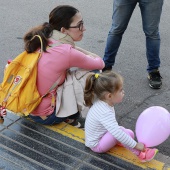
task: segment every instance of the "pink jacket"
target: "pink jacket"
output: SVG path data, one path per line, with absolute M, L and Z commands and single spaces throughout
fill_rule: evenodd
M 45 94 L 50 88 L 57 80 L 60 76 L 61 74 L 62 76 L 61 80 L 59 84 L 61 85 L 64 81 L 66 77 L 66 70 L 72 67 L 77 67 L 89 70 L 97 69 L 101 70 L 104 66 L 103 60 L 100 58 L 93 58 L 75 49 L 72 45 L 68 44 L 61 44 L 61 45 L 51 48 L 47 49 L 47 52 L 44 52 L 41 57 L 38 63 L 38 67 L 37 86 L 38 90 L 41 95 Z M 56 87 L 47 97 L 43 98 L 41 103 L 40 104 L 32 113 L 32 115 L 39 116 L 46 116 L 52 114 L 54 110 L 55 109 L 51 107 L 51 102 L 52 94 L 56 97 L 56 91 Z

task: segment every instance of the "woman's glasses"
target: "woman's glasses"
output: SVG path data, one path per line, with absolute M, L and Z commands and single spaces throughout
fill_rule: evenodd
M 79 28 L 80 31 L 83 31 L 83 28 L 84 24 L 83 26 L 84 22 L 82 21 L 76 26 L 71 26 L 68 28 Z

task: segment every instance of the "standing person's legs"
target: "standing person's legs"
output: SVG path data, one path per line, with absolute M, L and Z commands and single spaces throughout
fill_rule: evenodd
M 146 36 L 146 54 L 148 62 L 148 69 L 147 67 L 148 72 L 150 72 L 155 69 L 158 69 L 160 66 L 160 55 L 159 57 L 160 49 L 160 43 L 159 26 L 162 9 L 163 4 L 163 0 L 140 0 L 139 3 L 139 4 L 141 11 L 143 25 L 143 29 Z
M 108 132 L 101 138 L 102 139 L 98 142 L 100 143 L 95 147 L 90 149 L 93 151 L 99 153 L 103 153 L 108 151 L 118 143 L 117 139 L 111 134 Z M 134 138 L 134 134 L 133 131 L 129 130 L 131 129 L 126 129 L 123 127 L 120 128 L 127 134 L 133 138 Z
M 162 84 L 161 78 L 162 78 L 160 74 L 158 69 L 160 66 L 160 42 L 159 27 L 160 19 L 162 11 L 163 1 L 165 0 L 140 0 L 139 2 L 139 6 L 140 6 L 143 24 L 143 28 L 146 38 L 146 53 L 148 64 L 147 70 L 149 74 L 148 76 L 149 82 L 149 86 L 152 88 L 157 89 L 161 88 Z
M 138 0 L 114 0 L 113 9 L 112 22 L 112 26 L 108 34 L 107 40 L 104 57 L 103 59 L 105 63 L 105 67 L 103 70 L 103 71 L 107 70 L 111 70 L 115 62 L 115 58 L 121 42 L 122 38 L 122 36 L 127 27 L 128 24 L 134 9 L 136 5 Z

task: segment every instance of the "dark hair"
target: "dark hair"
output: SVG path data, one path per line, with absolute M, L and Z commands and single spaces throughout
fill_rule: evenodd
M 86 82 L 84 93 L 84 97 L 85 105 L 90 107 L 91 106 L 93 105 L 94 96 L 95 96 L 101 100 L 103 100 L 105 92 L 115 93 L 116 92 L 120 89 L 123 83 L 123 79 L 122 76 L 112 71 L 108 71 L 110 72 L 105 72 L 98 74 L 92 73 L 87 77 Z
M 35 35 L 39 35 L 41 37 L 43 44 L 43 51 L 46 51 L 46 48 L 48 44 L 48 39 L 52 36 L 52 32 L 54 29 L 60 31 L 62 27 L 68 29 L 73 20 L 74 15 L 79 12 L 77 9 L 71 6 L 67 5 L 61 5 L 59 6 L 58 6 L 51 11 L 49 17 L 49 23 L 45 22 L 45 23 L 41 25 L 31 29 L 28 33 L 25 34 L 24 38 L 25 46 L 25 50 L 29 53 L 36 51 L 37 49 L 41 47 L 41 45 L 40 41 L 38 37 L 34 37 Z

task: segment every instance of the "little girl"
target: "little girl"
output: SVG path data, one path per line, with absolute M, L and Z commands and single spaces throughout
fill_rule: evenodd
M 134 140 L 134 133 L 130 129 L 126 129 L 123 127 L 119 126 L 115 116 L 114 105 L 121 102 L 124 96 L 123 83 L 123 78 L 118 74 L 111 71 L 109 72 L 105 72 L 98 74 L 92 73 L 87 77 L 85 89 L 84 94 L 85 105 L 91 107 L 87 115 L 85 123 L 85 145 L 95 152 L 99 153 L 103 153 L 108 151 L 117 144 L 125 147 L 131 151 L 136 155 L 137 155 L 141 162 L 147 162 L 153 159 L 158 151 L 157 149 L 145 148 L 144 144 L 138 143 Z

